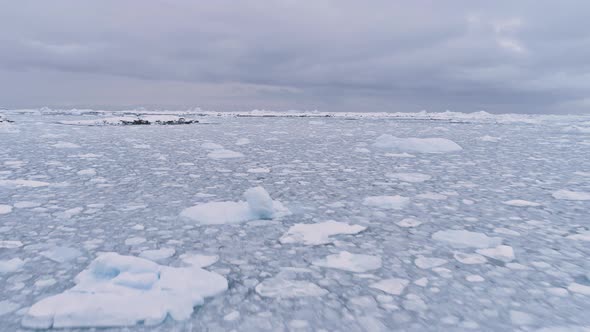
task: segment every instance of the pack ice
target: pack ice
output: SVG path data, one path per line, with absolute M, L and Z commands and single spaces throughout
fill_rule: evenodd
M 387 134 L 383 134 L 376 139 L 373 145 L 378 148 L 400 152 L 429 153 L 443 153 L 454 152 L 462 150 L 462 147 L 453 141 L 445 138 L 416 138 L 412 137 L 408 138 L 400 138 Z
M 238 223 L 261 219 L 268 220 L 285 216 L 291 213 L 281 202 L 273 200 L 265 189 L 261 187 L 255 187 L 247 190 L 243 194 L 246 201 L 230 202 L 212 202 L 200 204 L 183 210 L 181 216 L 197 222 L 202 225 L 227 224 Z
M 214 296 L 228 289 L 227 280 L 222 276 L 195 266 L 177 268 L 160 265 L 146 259 L 109 252 L 101 254 L 84 270 L 75 277 L 76 285 L 60 294 L 45 298 L 34 304 L 28 311 L 21 322 L 24 327 L 35 328 L 111 327 L 122 326 L 129 326 L 138 324 L 153 325 L 161 323 L 168 315 L 175 320 L 184 320 L 189 318 L 195 306 L 203 304 L 204 298 Z

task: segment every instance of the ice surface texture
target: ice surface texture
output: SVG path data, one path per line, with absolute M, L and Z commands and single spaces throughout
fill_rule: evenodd
M 202 304 L 205 298 L 219 294 L 227 289 L 227 280 L 222 276 L 194 266 L 177 268 L 159 265 L 151 261 L 137 257 L 120 255 L 116 253 L 103 253 L 75 278 L 76 285 L 63 293 L 48 297 L 34 304 L 27 312 L 22 322 L 23 326 L 33 328 L 98 327 L 129 326 L 142 322 L 146 325 L 160 324 L 169 314 L 174 320 L 184 320 L 189 318 L 193 311 L 194 306 Z

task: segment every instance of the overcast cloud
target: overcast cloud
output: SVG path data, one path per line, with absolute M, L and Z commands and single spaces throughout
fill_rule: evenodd
M 445 110 L 534 113 L 590 113 L 590 1 L 294 1 L 145 1 L 81 1 L 50 1 L 0 0 L 0 108 L 41 107 L 88 107 L 121 108 L 138 106 L 180 108 L 199 106 L 214 110 L 287 109 L 335 111 L 441 111 Z

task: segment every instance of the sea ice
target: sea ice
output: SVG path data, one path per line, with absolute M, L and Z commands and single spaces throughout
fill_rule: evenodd
M 389 178 L 391 178 L 396 179 L 405 182 L 414 183 L 418 183 L 430 180 L 432 178 L 430 175 L 421 173 L 388 173 L 385 175 Z
M 151 325 L 159 324 L 169 315 L 176 320 L 184 320 L 190 317 L 194 306 L 203 304 L 204 298 L 216 295 L 226 290 L 228 286 L 227 281 L 223 276 L 195 267 L 177 268 L 159 265 L 151 261 L 137 257 L 120 255 L 116 253 L 102 253 L 86 269 L 76 276 L 75 281 L 76 285 L 60 294 L 45 298 L 34 304 L 28 311 L 22 321 L 23 326 L 33 328 L 112 327 L 140 324 Z
M 354 254 L 347 251 L 342 251 L 339 253 L 326 256 L 325 258 L 313 261 L 312 264 L 320 267 L 331 268 L 354 272 L 365 272 L 378 269 L 381 267 L 381 257 L 362 254 Z
M 9 273 L 18 271 L 23 267 L 25 263 L 22 259 L 18 258 L 11 258 L 13 259 L 4 260 L 0 260 L 0 273 Z
M 282 217 L 290 214 L 290 212 L 281 202 L 273 200 L 265 189 L 261 187 L 255 187 L 245 191 L 244 196 L 247 201 L 229 202 L 212 202 L 200 204 L 183 210 L 181 216 L 192 220 L 203 225 L 238 223 L 261 219 L 273 219 Z
M 432 234 L 432 239 L 437 241 L 446 243 L 455 248 L 486 248 L 498 246 L 502 243 L 502 239 L 497 237 L 489 237 L 482 233 L 473 232 L 465 230 L 445 230 L 441 231 L 438 231 Z
M 356 234 L 365 230 L 366 227 L 358 225 L 350 225 L 346 223 L 333 221 L 328 221 L 324 222 L 311 224 L 296 224 L 290 227 L 290 229 L 280 238 L 280 242 L 284 244 L 291 243 L 302 243 L 306 245 L 318 245 L 330 243 L 334 240 L 329 237 L 334 235 L 345 234 Z
M 7 214 L 11 212 L 12 212 L 12 206 L 3 204 L 0 204 L 0 215 Z
M 568 200 L 581 201 L 585 201 L 590 200 L 590 193 L 586 192 L 573 191 L 567 190 L 562 190 L 564 189 L 553 192 L 552 195 L 555 199 Z
M 370 287 L 373 288 L 378 289 L 386 293 L 394 295 L 400 295 L 409 283 L 409 281 L 405 279 L 397 278 L 392 278 L 388 279 L 384 279 L 375 283 L 371 284 Z
M 217 149 L 212 151 L 207 155 L 207 156 L 212 159 L 225 159 L 238 158 L 245 157 L 242 153 L 226 149 Z
M 534 202 L 523 200 L 518 199 L 516 200 L 511 200 L 503 202 L 504 204 L 513 206 L 522 207 L 537 207 L 541 205 L 541 204 Z
M 393 209 L 400 210 L 406 207 L 410 203 L 410 199 L 399 195 L 393 196 L 371 196 L 364 199 L 363 204 L 366 206 L 375 207 L 383 209 Z
M 384 134 L 376 138 L 374 145 L 375 147 L 400 152 L 423 153 L 443 153 L 454 152 L 462 150 L 462 147 L 450 140 L 443 138 L 399 138 L 388 134 Z
M 513 248 L 510 246 L 504 245 L 500 245 L 494 248 L 479 249 L 475 251 L 484 256 L 505 262 L 509 262 L 515 259 Z

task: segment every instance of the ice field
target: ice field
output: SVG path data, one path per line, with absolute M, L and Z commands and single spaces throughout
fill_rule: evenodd
M 492 331 L 590 331 L 590 116 L 516 116 L 481 113 L 342 113 L 338 114 L 253 112 L 244 114 L 200 112 L 140 115 L 153 125 L 122 125 L 121 119 L 137 119 L 136 114 L 83 111 L 42 110 L 1 111 L 0 131 L 0 329 L 4 331 L 33 328 L 72 328 L 105 327 L 109 330 L 216 331 Z M 180 116 L 200 122 L 165 126 L 154 121 L 172 121 Z

